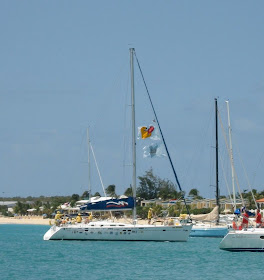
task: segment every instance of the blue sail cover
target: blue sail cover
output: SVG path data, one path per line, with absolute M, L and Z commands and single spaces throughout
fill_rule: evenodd
M 81 206 L 80 209 L 82 211 L 88 210 L 89 211 L 93 211 L 91 210 L 97 211 L 95 210 L 100 211 L 119 210 L 126 210 L 133 209 L 134 207 L 134 198 L 132 197 L 126 197 L 128 198 L 117 199 L 113 199 L 95 202 L 91 202 Z
M 235 214 L 240 215 L 241 214 L 241 210 L 239 208 L 235 210 L 234 213 Z M 255 213 L 249 212 L 251 211 L 246 210 L 246 211 L 249 216 L 255 216 Z M 243 210 L 246 208 L 244 207 L 241 209 Z

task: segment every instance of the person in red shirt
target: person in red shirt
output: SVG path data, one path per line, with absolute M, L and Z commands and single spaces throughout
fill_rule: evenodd
M 256 225 L 257 228 L 261 227 L 262 219 L 262 217 L 259 209 L 257 209 L 257 212 L 255 216 L 256 216 L 256 221 L 255 219 Z
M 249 216 L 245 208 L 242 215 L 243 218 L 241 226 L 242 224 L 242 228 L 248 228 Z

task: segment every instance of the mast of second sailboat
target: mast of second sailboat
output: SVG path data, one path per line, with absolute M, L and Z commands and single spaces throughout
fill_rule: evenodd
M 219 194 L 219 183 L 218 160 L 218 111 L 217 98 L 215 98 L 215 134 L 216 154 L 215 158 L 216 156 L 216 205 L 218 206 L 218 210 L 217 225 L 219 222 L 220 211 Z
M 231 168 L 232 181 L 233 193 L 234 210 L 235 212 L 236 206 L 236 197 L 235 188 L 234 165 L 233 151 L 232 144 L 231 128 L 230 117 L 229 105 L 229 101 L 226 101 L 227 109 L 228 122 L 229 140 L 229 145 Z

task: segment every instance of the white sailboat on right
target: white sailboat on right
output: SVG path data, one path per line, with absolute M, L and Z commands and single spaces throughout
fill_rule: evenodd
M 264 228 L 260 228 L 254 227 L 250 224 L 249 227 L 237 227 L 229 229 L 229 231 L 225 236 L 221 242 L 219 246 L 220 249 L 228 251 L 255 251 L 263 252 L 264 250 Z M 233 168 L 232 170 L 233 187 L 234 199 L 234 205 L 236 205 L 234 186 L 234 179 Z M 230 128 L 230 122 L 229 124 L 229 130 Z M 228 102 L 227 105 L 228 107 Z
M 228 233 L 221 242 L 219 246 L 220 249 L 230 251 L 260 251 L 264 252 L 264 228 L 244 228 L 246 229 L 238 230 L 230 230 Z

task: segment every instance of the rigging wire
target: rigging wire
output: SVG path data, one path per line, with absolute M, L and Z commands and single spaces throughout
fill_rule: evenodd
M 221 155 L 220 156 L 220 160 L 223 173 L 224 178 L 228 193 L 230 201 L 234 209 L 234 206 L 235 208 L 233 201 L 230 190 L 226 175 L 226 173 L 224 171 L 223 159 Z
M 194 153 L 186 169 L 186 172 L 183 177 L 186 178 L 188 178 L 189 185 L 193 185 L 193 181 L 197 181 L 197 177 L 196 179 L 194 179 L 194 175 L 190 175 L 188 173 L 191 169 L 192 171 L 192 166 L 197 166 L 200 164 L 194 164 L 196 163 L 201 159 L 201 155 L 204 154 L 206 147 L 204 144 L 205 141 L 200 141 L 200 145 L 196 145 L 197 151 L 198 152 Z M 210 111 L 208 122 L 204 125 L 202 126 L 204 127 L 202 132 L 201 135 L 202 140 L 205 139 L 207 139 L 210 126 L 213 116 L 214 109 L 215 108 L 211 107 L 211 113 Z M 210 183 L 211 181 L 211 176 L 212 172 L 211 170 L 209 171 L 210 175 Z M 196 153 L 196 157 L 195 155 Z
M 249 180 L 245 167 L 244 163 L 239 150 L 236 147 L 236 151 L 237 150 L 240 161 L 241 164 L 244 172 L 244 174 L 246 178 L 248 185 L 248 186 L 250 189 L 251 194 L 255 204 L 255 205 L 258 210 L 258 206 L 254 196 L 252 188 L 250 183 Z
M 93 156 L 97 170 L 100 180 L 102 188 L 103 188 L 104 194 L 106 196 L 105 188 L 103 183 L 99 168 L 98 167 L 97 160 L 96 160 L 94 151 L 91 143 L 90 142 L 90 146 Z
M 189 208 L 188 207 L 179 181 L 170 156 L 165 140 L 159 123 L 154 107 L 153 103 L 152 102 L 148 88 L 146 84 L 146 82 L 142 71 L 136 54 L 134 51 L 135 57 L 140 71 L 141 77 L 142 75 L 143 82 L 145 86 L 145 88 L 147 92 L 150 103 L 154 114 L 156 122 L 157 122 L 162 139 L 164 144 L 165 148 L 167 154 L 173 171 L 177 184 L 181 192 L 182 197 L 184 201 L 185 206 L 189 216 L 190 216 Z
M 218 112 L 218 115 L 220 122 L 224 138 L 226 146 L 229 156 L 230 160 L 231 158 L 231 154 L 227 139 L 226 134 L 224 130 L 224 129 L 222 121 L 219 110 Z M 245 206 L 244 200 L 242 194 L 238 180 L 237 174 L 235 170 L 234 169 L 234 173 L 236 182 L 239 192 L 240 196 L 243 206 Z
M 255 181 L 257 170 L 259 167 L 263 158 L 264 154 L 264 153 L 263 151 L 262 155 L 261 155 L 257 165 L 256 170 L 254 173 L 254 176 L 252 182 L 252 184 L 253 186 Z

